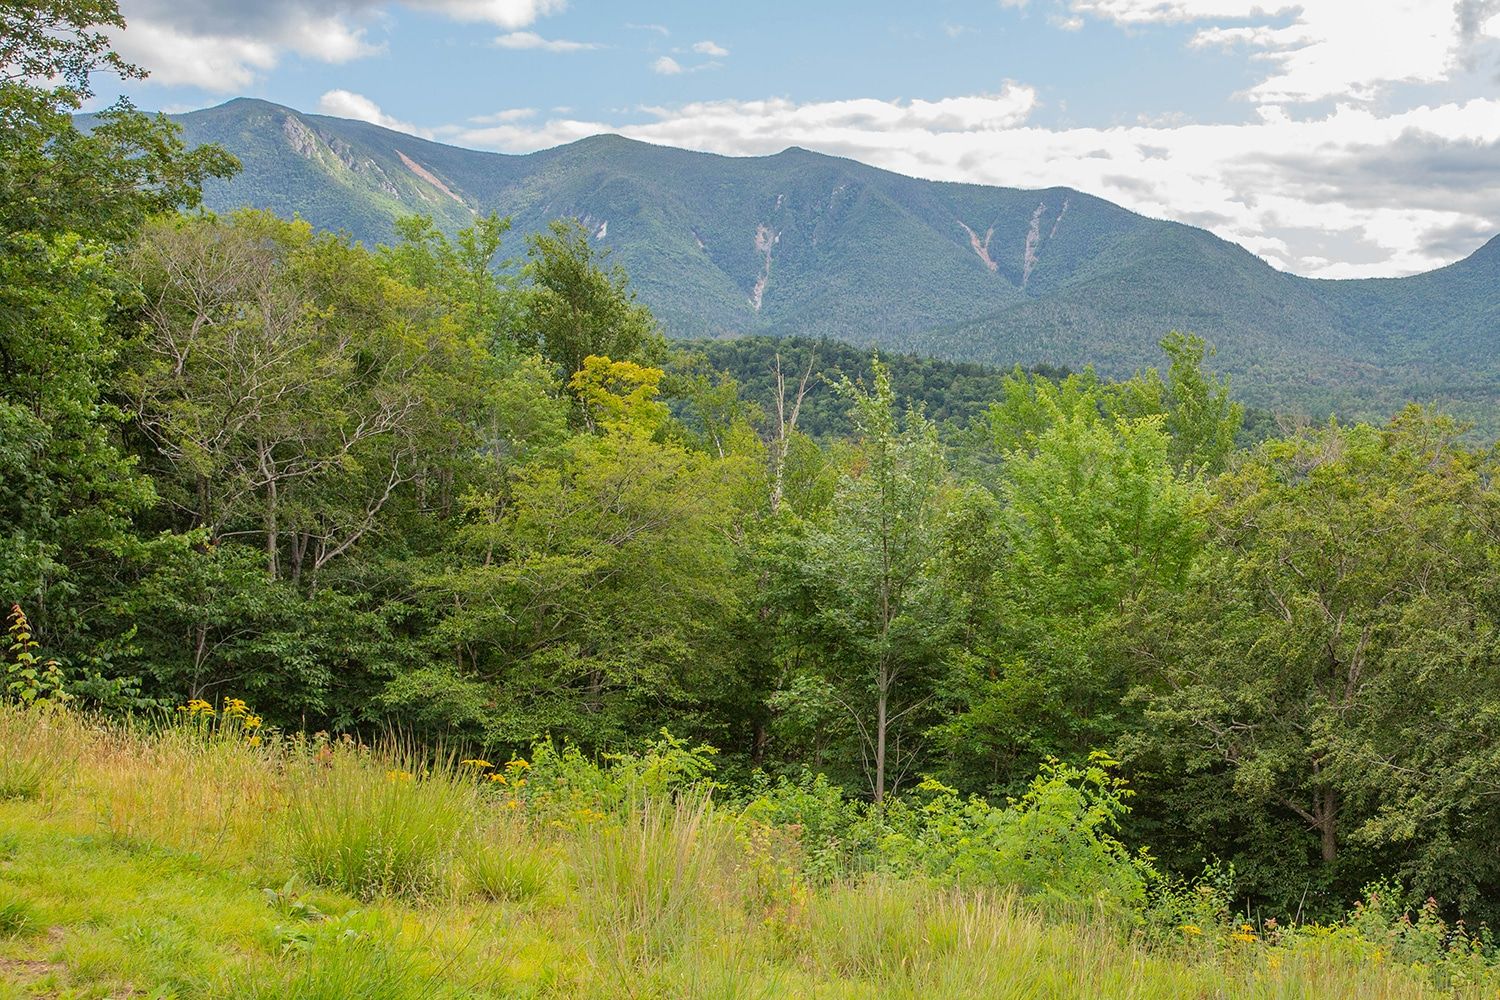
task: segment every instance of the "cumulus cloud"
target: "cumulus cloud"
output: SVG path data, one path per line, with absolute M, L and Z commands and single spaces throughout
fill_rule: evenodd
M 342 89 L 335 89 L 324 93 L 319 100 L 319 110 L 324 114 L 363 121 L 423 138 L 432 138 L 433 132 L 386 114 L 374 101 L 363 95 Z
M 168 85 L 189 85 L 223 93 L 246 89 L 289 53 L 328 63 L 342 63 L 384 51 L 384 44 L 370 41 L 369 34 L 389 9 L 397 5 L 467 22 L 487 22 L 514 32 L 565 8 L 567 0 L 398 0 L 254 0 L 120 0 L 128 29 L 115 35 L 114 43 L 123 56 L 151 71 L 151 81 Z M 539 47 L 583 43 L 547 43 Z
M 560 39 L 547 39 L 534 32 L 528 31 L 516 31 L 499 36 L 494 40 L 497 46 L 509 49 L 532 49 L 553 52 L 573 52 L 597 49 L 603 47 L 596 43 L 575 41 Z
M 1281 268 L 1324 277 L 1382 276 L 1431 270 L 1476 247 L 1500 225 L 1500 99 L 1479 99 L 1382 114 L 1350 103 L 1321 114 L 1294 117 L 1280 107 L 1264 107 L 1257 122 L 1203 125 L 1163 122 L 1104 128 L 1043 129 L 1029 120 L 1038 100 L 1034 89 L 1012 82 L 996 93 L 931 101 L 852 100 L 798 103 L 786 99 L 700 102 L 648 109 L 634 122 L 563 119 L 464 129 L 453 136 L 461 144 L 518 153 L 615 131 L 640 140 L 731 155 L 765 155 L 795 144 L 921 177 L 1019 187 L 1069 186 L 1110 199 L 1143 214 L 1201 225 L 1254 251 Z
M 1369 102 L 1392 84 L 1428 84 L 1443 81 L 1463 62 L 1465 47 L 1474 42 L 1477 5 L 1488 5 L 1487 0 L 1384 0 L 1377 5 L 1361 0 L 1072 0 L 1072 12 L 1131 26 L 1158 23 L 1203 23 L 1192 43 L 1200 47 L 1243 47 L 1270 71 L 1244 95 L 1253 101 L 1302 103 L 1331 98 Z
M 664 55 L 655 60 L 651 65 L 652 72 L 662 75 L 678 75 L 684 72 L 682 65 L 669 56 Z
M 730 53 L 727 49 L 711 40 L 705 40 L 694 43 L 691 48 L 693 52 L 714 57 L 727 57 Z

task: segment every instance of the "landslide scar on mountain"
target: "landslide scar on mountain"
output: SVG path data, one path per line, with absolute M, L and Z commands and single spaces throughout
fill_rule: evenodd
M 440 179 L 403 152 L 397 149 L 397 155 L 405 166 L 414 174 L 435 187 L 460 205 L 465 205 L 463 199 L 449 188 Z
M 989 250 L 994 231 L 993 225 L 988 229 L 982 242 L 974 231 L 960 220 L 958 224 L 964 231 L 968 235 L 972 249 L 990 271 L 995 273 L 998 269 L 998 264 L 990 257 Z
M 1038 254 L 1041 242 L 1040 229 L 1041 217 L 1045 209 L 1045 203 L 1039 203 L 1031 218 L 1023 252 L 1023 269 L 1021 286 L 1025 287 L 1033 270 L 1039 259 Z
M 1070 199 L 1065 197 L 1062 208 L 1054 222 L 1047 238 L 1048 243 L 1055 237 L 1060 224 L 1067 212 L 1070 204 Z
M 779 239 L 780 233 L 763 224 L 758 224 L 754 239 L 755 250 L 763 256 L 762 271 L 755 284 L 750 300 L 754 310 L 758 313 L 761 308 L 764 293 L 771 275 L 772 252 Z

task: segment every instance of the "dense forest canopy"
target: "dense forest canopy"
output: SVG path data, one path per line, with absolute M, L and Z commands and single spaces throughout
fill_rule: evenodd
M 1461 913 L 1494 917 L 1500 873 L 1489 835 L 1500 821 L 1499 510 L 1496 455 L 1442 415 L 1411 406 L 1381 425 L 1320 422 L 1244 447 L 1245 416 L 1200 338 L 1163 330 L 1161 364 L 1114 382 L 1086 372 L 988 370 L 854 355 L 836 343 L 753 340 L 671 346 L 630 291 L 627 276 L 570 221 L 528 240 L 519 272 L 494 267 L 509 247 L 504 218 L 481 218 L 451 238 L 426 218 L 403 221 L 394 244 L 373 248 L 262 212 L 195 212 L 200 184 L 235 167 L 217 148 L 184 149 L 170 124 L 117 104 L 87 136 L 71 123 L 93 71 L 121 66 L 96 31 L 119 17 L 106 0 L 73 0 L 39 8 L 7 5 L 0 60 L 0 597 L 29 614 L 27 637 L 6 660 L 6 695 L 125 714 L 242 697 L 284 729 L 373 732 L 390 727 L 503 755 L 547 738 L 593 755 L 638 745 L 663 729 L 717 747 L 722 781 L 807 781 L 880 805 L 930 779 L 953 795 L 1024 796 L 1041 768 L 1093 767 L 1103 751 L 1136 795 L 1119 835 L 1186 875 L 1213 857 L 1232 865 L 1236 893 L 1276 912 L 1335 912 L 1379 876 Z

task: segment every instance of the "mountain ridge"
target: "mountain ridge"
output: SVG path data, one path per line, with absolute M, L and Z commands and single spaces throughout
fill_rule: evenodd
M 853 160 L 793 146 L 758 158 L 701 153 L 605 133 L 523 155 L 467 150 L 367 123 L 305 113 L 250 97 L 175 117 L 190 143 L 219 142 L 245 162 L 240 177 L 208 186 L 204 201 L 217 211 L 246 204 L 292 214 L 370 242 L 390 239 L 395 218 L 419 210 L 450 231 L 488 210 L 511 216 L 518 236 L 541 230 L 555 216 L 574 216 L 626 267 L 638 292 L 673 336 L 800 335 L 990 364 L 1094 365 L 1111 375 L 1156 361 L 1156 341 L 1171 328 L 1193 330 L 1218 346 L 1218 362 L 1251 402 L 1359 414 L 1388 410 L 1406 398 L 1437 399 L 1465 412 L 1494 405 L 1500 362 L 1500 235 L 1455 264 L 1409 277 L 1349 280 L 1307 278 L 1277 270 L 1248 250 L 1198 227 L 1144 216 L 1070 187 L 1021 189 L 912 178 Z

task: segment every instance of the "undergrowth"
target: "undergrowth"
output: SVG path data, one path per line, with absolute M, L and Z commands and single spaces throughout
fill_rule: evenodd
M 665 735 L 637 753 L 599 762 L 547 743 L 506 764 L 265 732 L 242 702 L 188 709 L 166 724 L 126 726 L 63 712 L 0 707 L 1 773 L 40 772 L 35 788 L 0 804 L 0 997 L 293 997 L 297 998 L 596 997 L 1386 997 L 1493 996 L 1500 986 L 1487 933 L 1444 921 L 1436 904 L 1407 913 L 1396 887 L 1375 887 L 1346 921 L 1327 927 L 1240 923 L 1229 907 L 1232 873 L 1216 869 L 1191 882 L 1171 882 L 1112 834 L 1128 796 L 1104 758 L 1079 768 L 1050 764 L 1021 800 L 1001 806 L 961 797 L 934 782 L 878 811 L 849 800 L 818 777 L 765 782 L 736 796 L 714 785 L 713 753 Z

